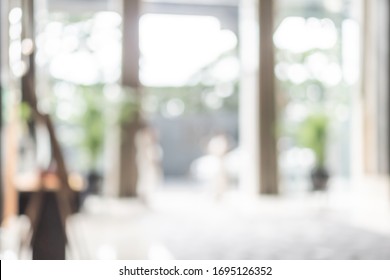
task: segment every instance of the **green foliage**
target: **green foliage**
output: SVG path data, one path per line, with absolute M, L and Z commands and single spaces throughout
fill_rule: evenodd
M 287 137 L 293 144 L 311 149 L 315 153 L 317 167 L 324 167 L 327 154 L 327 147 L 330 121 L 335 122 L 339 121 L 336 116 L 329 118 L 330 114 L 325 114 L 325 110 L 331 110 L 341 104 L 350 105 L 350 86 L 341 80 L 337 83 L 329 83 L 323 78 L 327 75 L 320 75 L 323 69 L 321 65 L 325 66 L 333 64 L 342 66 L 340 52 L 342 47 L 339 40 L 334 47 L 327 49 L 321 49 L 315 48 L 302 52 L 297 52 L 286 49 L 276 49 L 276 72 L 278 96 L 277 103 L 279 115 L 278 131 L 280 136 Z M 301 81 L 292 79 L 291 73 L 294 73 L 292 66 L 299 66 L 304 73 L 304 77 Z M 304 120 L 301 118 L 308 114 Z
M 323 167 L 325 163 L 326 152 L 327 138 L 329 119 L 325 114 L 317 113 L 308 116 L 301 125 L 298 129 L 297 133 L 297 137 L 299 144 L 303 146 L 311 149 L 315 154 L 318 166 Z
M 24 122 L 26 122 L 30 119 L 32 114 L 30 106 L 25 102 L 21 102 L 19 106 L 19 115 L 20 119 Z
M 81 143 L 88 155 L 89 163 L 91 170 L 96 168 L 98 159 L 102 151 L 104 143 L 105 122 L 104 113 L 104 98 L 100 88 L 95 86 L 80 86 L 80 97 L 84 105 L 84 112 L 78 116 L 76 120 L 77 124 L 81 126 L 83 132 L 82 139 Z
M 127 88 L 123 88 L 120 97 L 116 100 L 108 100 L 103 93 L 103 85 L 93 85 L 91 86 L 78 86 L 78 94 L 79 100 L 83 105 L 83 109 L 74 120 L 74 124 L 81 127 L 82 134 L 81 145 L 88 155 L 89 166 L 93 170 L 97 168 L 98 160 L 103 150 L 106 127 L 111 124 L 118 125 L 123 123 L 130 122 L 136 117 L 140 109 L 140 100 L 132 89 Z M 109 112 L 114 112 L 114 119 L 110 122 L 108 116 Z

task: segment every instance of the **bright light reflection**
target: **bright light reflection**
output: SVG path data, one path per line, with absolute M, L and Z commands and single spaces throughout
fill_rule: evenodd
M 329 49 L 335 46 L 337 39 L 337 30 L 332 20 L 326 18 L 322 19 L 312 18 L 306 19 L 302 17 L 286 17 L 277 29 L 274 35 L 274 42 L 277 47 L 281 49 L 286 49 L 296 53 L 301 53 L 313 49 Z
M 321 52 L 315 52 L 307 57 L 305 61 L 305 64 L 309 70 L 313 75 L 316 79 L 320 79 L 321 74 L 323 69 L 328 65 L 329 61 L 328 57 L 323 53 Z
M 140 77 L 143 84 L 150 86 L 180 86 L 186 84 L 191 76 L 200 69 L 217 58 L 221 54 L 227 51 L 234 49 L 237 43 L 237 38 L 233 32 L 226 30 L 221 30 L 219 19 L 208 16 L 159 15 L 156 14 L 147 14 L 141 17 L 140 24 L 140 48 L 143 56 Z M 228 76 L 232 73 L 226 73 Z
M 324 83 L 329 86 L 335 86 L 341 82 L 342 78 L 342 72 L 340 67 L 339 64 L 333 62 L 328 65 L 327 66 L 322 73 L 320 80 Z
M 343 69 L 342 69 L 345 81 L 350 85 L 354 84 L 358 81 L 359 77 L 360 61 L 360 28 L 359 23 L 351 19 L 343 20 L 342 27 L 342 51 L 343 65 Z
M 288 70 L 288 76 L 292 83 L 293 82 L 295 84 L 300 84 L 306 81 L 308 77 L 308 74 L 305 68 L 302 64 L 294 64 L 290 66 Z
M 233 81 L 238 78 L 239 74 L 239 62 L 237 58 L 235 57 L 229 57 L 227 58 L 222 60 L 213 68 L 212 73 L 213 77 L 217 80 L 221 82 L 226 82 Z
M 167 102 L 163 115 L 168 118 L 172 118 L 177 117 L 183 114 L 185 109 L 185 105 L 183 101 L 179 99 L 175 98 L 173 98 Z
M 9 14 L 9 20 L 10 24 L 15 24 L 21 21 L 22 17 L 22 9 L 18 7 L 16 7 L 12 9 Z
M 73 82 L 77 84 L 83 84 L 90 85 L 98 83 L 100 79 L 99 74 L 99 68 L 95 57 L 86 51 L 80 51 L 80 52 L 69 54 L 65 54 L 54 58 L 51 63 L 50 68 L 50 73 L 56 78 L 62 80 L 69 81 Z
M 37 55 L 37 59 L 40 64 L 48 63 L 50 73 L 54 78 L 77 84 L 92 85 L 100 82 L 107 83 L 114 83 L 118 81 L 120 77 L 121 53 L 121 32 L 120 27 L 121 21 L 121 17 L 118 13 L 112 12 L 98 12 L 91 19 L 65 24 L 55 21 L 48 23 L 43 33 L 38 36 L 38 42 L 42 51 L 38 51 Z

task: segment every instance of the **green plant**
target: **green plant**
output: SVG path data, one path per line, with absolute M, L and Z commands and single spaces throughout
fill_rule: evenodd
M 90 87 L 84 86 L 79 88 L 81 89 L 80 96 L 84 105 L 84 112 L 78 116 L 77 122 L 82 128 L 83 133 L 81 143 L 87 153 L 89 166 L 91 170 L 96 170 L 97 168 L 98 159 L 102 151 L 104 143 L 104 139 L 105 123 L 103 106 L 104 102 L 104 97 L 101 91 L 100 91 L 95 87 Z
M 19 105 L 19 118 L 24 122 L 26 122 L 30 120 L 32 116 L 32 114 L 30 106 L 25 102 L 21 102 Z
M 297 139 L 299 144 L 312 150 L 316 157 L 316 161 L 317 167 L 324 167 L 326 157 L 326 153 L 327 139 L 329 119 L 325 114 L 319 113 L 313 113 L 306 118 L 302 123 L 298 129 L 297 134 Z

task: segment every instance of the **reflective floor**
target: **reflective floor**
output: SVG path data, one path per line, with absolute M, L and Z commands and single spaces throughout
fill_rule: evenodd
M 139 200 L 89 197 L 82 212 L 69 219 L 68 228 L 69 244 L 68 259 L 390 259 L 390 213 L 386 198 L 379 192 L 367 191 L 333 190 L 326 194 L 305 194 L 294 196 L 251 198 L 233 190 L 226 192 L 219 200 L 204 188 L 185 188 L 177 186 L 160 188 L 151 195 L 146 203 Z M 29 258 L 29 251 L 20 254 L 22 258 Z M 9 258 L 16 257 L 9 249 L 6 253 Z M 20 226 L 24 223 L 19 218 L 19 233 L 24 232 Z

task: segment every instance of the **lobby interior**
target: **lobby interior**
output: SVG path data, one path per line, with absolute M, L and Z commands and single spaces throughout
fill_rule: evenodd
M 0 259 L 145 259 L 154 260 L 177 259 L 390 259 L 390 58 L 390 3 L 384 0 L 18 0 L 5 0 L 0 3 L 1 100 Z

